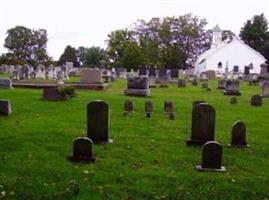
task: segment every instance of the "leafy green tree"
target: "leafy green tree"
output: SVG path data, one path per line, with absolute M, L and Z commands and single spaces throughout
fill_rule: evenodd
M 79 67 L 80 65 L 77 55 L 77 52 L 75 48 L 70 45 L 67 45 L 63 53 L 60 57 L 58 63 L 60 65 L 62 65 L 66 63 L 67 62 L 73 62 L 74 67 Z
M 247 44 L 251 47 L 258 51 L 265 56 L 268 61 L 269 59 L 269 39 L 268 22 L 263 13 L 260 15 L 254 15 L 252 19 L 248 20 L 247 21 L 241 29 L 239 37 Z
M 85 55 L 85 65 L 91 67 L 105 67 L 108 61 L 108 59 L 107 54 L 105 50 L 99 47 L 94 47 L 94 46 L 92 47 L 87 49 Z
M 8 49 L 9 53 L 13 55 L 18 62 L 23 63 L 27 63 L 35 65 L 39 63 L 45 63 L 49 58 L 47 54 L 46 46 L 47 44 L 47 33 L 46 29 L 32 30 L 23 26 L 17 26 L 13 28 L 12 28 L 7 31 L 7 36 L 5 40 L 4 47 Z
M 77 54 L 76 52 L 80 65 L 81 66 L 85 66 L 86 62 L 86 58 L 87 48 L 82 46 L 80 46 L 79 48 L 78 46 L 77 52 Z
M 107 45 L 107 51 L 109 58 L 112 63 L 110 64 L 114 67 L 119 67 L 123 64 L 121 60 L 123 56 L 124 50 L 127 44 L 133 40 L 132 35 L 132 33 L 126 29 L 122 29 L 111 32 L 108 36 Z

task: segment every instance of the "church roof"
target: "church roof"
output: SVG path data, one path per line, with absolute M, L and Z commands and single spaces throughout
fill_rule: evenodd
M 222 31 L 219 26 L 220 25 L 216 25 L 212 30 L 214 32 L 222 32 Z

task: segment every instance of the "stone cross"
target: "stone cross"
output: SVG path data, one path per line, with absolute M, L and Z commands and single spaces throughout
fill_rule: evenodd
M 234 123 L 232 128 L 232 132 L 231 143 L 230 145 L 233 147 L 248 147 L 248 145 L 246 141 L 246 127 L 245 123 L 241 121 L 238 121 Z
M 195 167 L 199 171 L 212 171 L 221 172 L 226 171 L 225 167 L 222 166 L 222 147 L 218 142 L 214 141 L 209 141 L 203 145 L 202 148 L 202 164 Z
M 69 160 L 77 162 L 95 162 L 95 159 L 93 155 L 93 151 L 92 148 L 93 144 L 92 140 L 86 137 L 78 137 L 73 143 L 73 156 L 67 158 L 69 159 Z
M 87 136 L 95 143 L 106 143 L 110 142 L 109 137 L 110 116 L 109 111 L 109 107 L 107 103 L 103 101 L 99 100 L 98 100 L 90 102 L 87 106 Z
M 187 145 L 201 145 L 209 141 L 214 141 L 215 135 L 215 109 L 210 105 L 206 103 L 201 103 L 197 105 L 192 109 L 192 121 L 191 134 L 191 138 L 187 141 Z

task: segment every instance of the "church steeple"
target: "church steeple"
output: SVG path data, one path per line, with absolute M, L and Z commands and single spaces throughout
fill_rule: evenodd
M 218 25 L 217 25 L 212 29 L 213 33 L 211 47 L 218 47 L 222 42 L 222 31 Z

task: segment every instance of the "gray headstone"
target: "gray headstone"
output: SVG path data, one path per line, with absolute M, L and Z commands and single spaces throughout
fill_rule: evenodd
M 87 107 L 87 136 L 95 143 L 108 143 L 109 141 L 109 128 L 110 124 L 109 113 L 109 109 L 108 104 L 103 101 L 97 100 L 98 101 L 93 101 L 88 104 Z
M 220 79 L 222 80 L 218 80 L 218 89 L 225 89 L 226 87 L 226 80 L 224 79 Z
M 11 79 L 3 78 L 0 77 L 0 88 L 2 88 L 11 89 L 12 87 L 12 80 Z
M 167 101 L 164 103 L 164 111 L 167 115 L 168 113 L 169 119 L 173 120 L 174 118 L 175 120 L 175 111 L 173 102 Z
M 178 82 L 178 87 L 186 87 L 187 81 L 184 79 L 179 79 Z
M 250 104 L 253 106 L 262 106 L 262 97 L 259 95 L 254 95 L 251 97 Z
M 43 99 L 46 100 L 56 101 L 60 100 L 64 100 L 65 98 L 60 94 L 59 89 L 58 87 L 49 87 L 47 88 L 43 88 Z
M 128 77 L 127 82 L 127 88 L 124 92 L 125 95 L 136 96 L 150 96 L 149 84 L 148 77 L 141 76 L 139 77 Z
M 132 101 L 128 100 L 127 99 L 124 103 L 124 115 L 128 115 L 126 114 L 131 113 L 134 111 L 134 105 Z
M 214 141 L 209 141 L 203 145 L 202 148 L 202 164 L 195 167 L 199 171 L 215 171 L 219 172 L 226 171 L 225 167 L 222 166 L 222 147 L 218 142 Z
M 206 103 L 201 103 L 197 105 L 192 109 L 192 119 L 191 138 L 187 141 L 187 145 L 201 145 L 209 141 L 213 141 L 215 137 L 215 109 L 210 105 Z
M 11 104 L 9 100 L 1 99 L 0 100 L 0 115 L 6 115 L 6 116 L 10 115 L 12 111 Z
M 92 147 L 93 149 L 93 144 L 92 140 L 86 137 L 78 137 L 73 143 L 73 156 L 67 158 L 70 160 L 78 162 L 82 161 L 83 162 L 94 162 L 95 160 L 94 155 L 93 157 L 93 152 Z
M 241 95 L 240 90 L 239 84 L 240 84 L 239 80 L 227 80 L 226 83 L 225 92 L 224 90 L 224 95 Z
M 241 122 L 243 121 L 238 121 L 233 124 L 232 131 L 231 146 L 238 147 L 246 147 L 248 146 L 246 140 L 246 127 L 245 123 Z
M 264 98 L 265 98 L 269 97 L 269 81 L 263 81 L 262 86 L 262 95 L 260 95 Z

